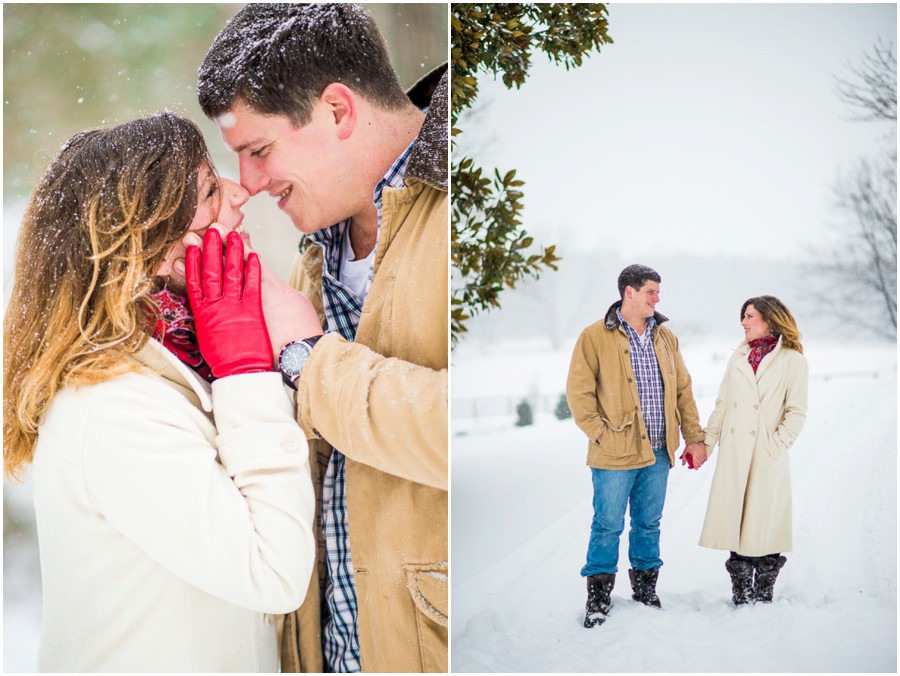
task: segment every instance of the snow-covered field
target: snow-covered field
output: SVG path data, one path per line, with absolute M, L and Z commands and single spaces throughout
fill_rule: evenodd
M 550 413 L 536 414 L 534 426 L 514 427 L 514 415 L 470 418 L 472 402 L 461 397 L 506 395 L 512 402 L 541 391 L 553 401 L 564 389 L 570 351 L 548 352 L 531 346 L 497 345 L 482 353 L 463 345 L 455 355 L 452 382 L 454 402 L 452 448 L 452 671 L 461 672 L 895 672 L 897 668 L 897 491 L 897 432 L 896 344 L 852 347 L 809 344 L 806 350 L 810 365 L 810 406 L 806 427 L 790 452 L 794 494 L 794 547 L 776 585 L 775 603 L 737 609 L 730 604 L 730 581 L 723 564 L 727 554 L 697 546 L 715 465 L 696 472 L 677 465 L 671 472 L 662 526 L 662 568 L 657 588 L 664 608 L 656 611 L 632 602 L 628 580 L 627 537 L 623 534 L 612 614 L 604 626 L 587 631 L 581 626 L 586 586 L 579 573 L 584 560 L 591 518 L 591 487 L 584 436 L 571 420 L 559 421 Z M 725 340 L 684 351 L 704 425 L 711 410 L 729 351 Z

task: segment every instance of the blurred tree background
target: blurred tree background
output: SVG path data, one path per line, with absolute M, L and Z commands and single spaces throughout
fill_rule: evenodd
M 204 117 L 196 101 L 196 73 L 210 43 L 241 4 L 3 4 L 4 95 L 4 170 L 3 174 L 4 308 L 11 282 L 15 243 L 22 211 L 41 172 L 66 139 L 80 130 L 116 124 L 166 108 L 198 122 L 220 173 L 237 179 L 237 158 L 223 145 L 217 127 Z M 4 482 L 4 671 L 36 671 L 37 647 L 41 613 L 39 567 L 28 475 L 24 486 Z M 448 58 L 448 5 L 432 4 L 365 4 L 383 31 L 402 85 L 407 87 Z M 276 271 L 286 276 L 301 235 L 266 195 L 249 201 L 243 209 L 254 246 Z
M 196 71 L 212 40 L 225 23 L 241 6 L 232 4 L 165 5 L 119 4 L 4 4 L 4 196 L 28 196 L 41 171 L 65 139 L 77 131 L 106 124 L 120 123 L 166 107 L 200 122 L 217 159 L 224 156 L 215 126 L 205 120 L 196 101 Z

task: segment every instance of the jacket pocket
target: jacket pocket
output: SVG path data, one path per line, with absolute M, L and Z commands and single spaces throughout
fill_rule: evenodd
M 766 445 L 769 456 L 773 459 L 779 459 L 783 457 L 787 450 L 779 441 L 774 431 L 771 432 L 766 430 L 767 443 Z
M 625 431 L 627 427 L 633 425 L 635 417 L 633 413 L 630 417 L 625 417 L 619 425 L 614 424 L 606 417 L 601 416 L 601 420 L 605 423 L 609 431 L 620 433 Z
M 604 463 L 616 466 L 629 463 L 634 461 L 633 437 L 635 416 L 631 414 L 631 417 L 619 419 L 614 423 L 606 417 L 601 418 L 606 426 L 604 433 L 595 444 Z
M 406 564 L 402 567 L 406 574 L 406 584 L 416 609 L 416 624 L 423 672 L 448 672 L 448 649 L 448 563 L 432 563 L 430 564 Z

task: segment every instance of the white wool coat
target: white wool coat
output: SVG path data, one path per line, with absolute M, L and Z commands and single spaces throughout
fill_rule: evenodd
M 275 614 L 293 611 L 305 597 L 314 561 L 312 522 L 315 510 L 305 437 L 295 421 L 292 403 L 277 372 L 237 375 L 206 383 L 153 339 L 134 357 L 141 369 L 92 386 L 65 388 L 55 396 L 40 430 L 33 463 L 33 492 L 37 520 L 43 589 L 43 617 L 39 661 L 41 671 L 270 672 L 279 670 Z
M 806 360 L 801 353 L 784 347 L 780 338 L 773 351 L 763 358 L 755 375 L 748 361 L 749 347 L 746 341 L 737 348 L 729 361 L 718 395 L 715 408 L 704 431 L 710 452 L 718 443 L 719 452 L 700 543 L 704 547 L 733 551 L 745 556 L 759 556 L 790 551 L 792 547 L 792 499 L 788 451 L 803 427 L 807 408 L 808 368 Z

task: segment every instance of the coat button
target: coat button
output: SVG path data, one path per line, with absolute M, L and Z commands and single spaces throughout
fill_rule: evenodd
M 756 431 L 750 431 L 750 435 L 753 436 L 757 435 L 756 434 Z
M 627 380 L 628 383 L 631 383 L 632 382 L 632 378 L 628 377 Z
M 290 452 L 295 452 L 299 449 L 299 445 L 298 441 L 295 436 L 291 435 L 285 437 L 282 444 L 285 449 Z
M 757 410 L 759 409 L 759 404 L 754 404 L 753 408 Z
M 641 437 L 641 439 L 646 439 L 646 435 L 642 434 Z
M 734 427 L 733 429 L 732 427 L 730 430 L 730 434 L 731 433 L 733 434 L 735 431 Z
M 734 402 L 734 408 L 737 408 L 738 407 L 738 403 L 736 402 Z

